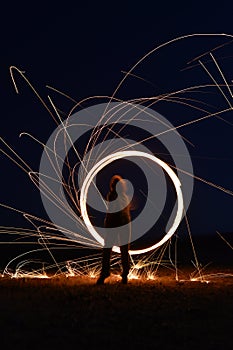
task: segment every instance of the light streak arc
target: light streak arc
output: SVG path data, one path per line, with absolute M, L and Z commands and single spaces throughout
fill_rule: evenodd
M 174 172 L 166 163 L 162 161 L 158 158 L 152 155 L 145 152 L 137 151 L 125 151 L 123 152 L 118 152 L 111 154 L 100 161 L 91 169 L 84 181 L 80 193 L 80 207 L 83 219 L 86 226 L 88 230 L 91 234 L 100 244 L 104 245 L 104 240 L 98 233 L 92 225 L 89 218 L 87 211 L 86 202 L 88 191 L 90 185 L 97 173 L 107 165 L 115 160 L 120 159 L 126 157 L 144 157 L 151 160 L 161 166 L 167 173 L 173 182 L 176 190 L 177 198 L 177 211 L 176 216 L 173 223 L 171 227 L 162 239 L 157 243 L 147 248 L 138 250 L 131 250 L 128 252 L 132 255 L 145 253 L 149 251 L 153 250 L 159 247 L 163 244 L 170 239 L 175 232 L 181 221 L 183 213 L 184 208 L 183 203 L 183 198 L 181 188 L 181 184 L 178 178 Z M 114 246 L 112 250 L 118 253 L 120 252 L 119 247 Z

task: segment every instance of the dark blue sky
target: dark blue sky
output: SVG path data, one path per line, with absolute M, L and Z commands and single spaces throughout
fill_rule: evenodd
M 6 5 L 1 13 L 1 46 L 0 89 L 2 105 L 1 128 L 1 136 L 31 165 L 34 170 L 38 170 L 42 150 L 29 139 L 17 137 L 21 131 L 28 131 L 45 142 L 55 127 L 54 122 L 24 81 L 18 75 L 17 82 L 21 94 L 15 93 L 9 74 L 9 66 L 14 65 L 25 71 L 27 77 L 43 98 L 47 98 L 48 93 L 53 97 L 59 108 L 67 112 L 72 105 L 65 99 L 46 89 L 47 84 L 65 92 L 77 100 L 95 95 L 111 95 L 117 84 L 123 77 L 121 71 L 127 71 L 145 54 L 158 45 L 182 35 L 197 33 L 222 33 L 233 34 L 232 19 L 233 5 L 229 1 L 214 3 L 209 1 L 201 2 L 155 2 L 151 1 L 135 2 L 87 2 L 59 2 L 53 5 L 38 3 L 25 7 L 20 4 L 11 8 Z M 187 61 L 229 40 L 219 37 L 206 39 L 191 39 L 165 49 L 147 59 L 134 73 L 151 82 L 151 84 L 133 78 L 129 79 L 116 96 L 123 99 L 153 96 L 165 93 L 193 85 L 211 82 L 204 70 L 199 67 L 184 71 Z M 222 115 L 225 121 L 217 119 L 209 120 L 180 129 L 181 134 L 190 140 L 196 147 L 187 145 L 193 158 L 194 173 L 198 176 L 232 191 L 233 161 L 233 150 L 232 145 L 233 127 L 226 122 L 233 123 L 232 113 Z M 188 213 L 193 233 L 205 233 L 233 231 L 232 212 L 233 197 L 198 181 L 195 184 L 192 202 Z M 25 174 L 1 154 L 1 181 L 0 186 L 1 202 L 39 216 L 44 215 L 39 193 Z M 188 108 L 167 103 L 158 105 L 158 111 L 176 125 L 191 120 L 201 115 Z M 233 79 L 233 45 L 231 44 L 216 52 L 216 56 L 224 67 L 224 72 L 229 82 Z M 202 101 L 211 104 L 210 111 L 227 108 L 227 104 L 216 89 L 207 96 L 201 96 Z M 25 221 L 19 216 L 0 208 L 0 225 L 24 225 Z

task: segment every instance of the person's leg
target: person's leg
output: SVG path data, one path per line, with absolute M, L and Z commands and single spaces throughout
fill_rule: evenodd
M 103 284 L 106 277 L 110 276 L 110 265 L 111 253 L 112 249 L 110 248 L 103 248 L 102 253 L 102 266 L 100 276 L 97 281 L 97 284 Z
M 105 276 L 109 276 L 110 274 L 110 267 L 111 251 L 113 249 L 109 248 L 103 248 L 102 261 L 102 267 L 101 274 Z
M 128 249 L 129 251 L 129 246 L 128 244 L 120 247 L 121 254 L 122 270 L 122 275 L 121 273 L 122 279 L 122 283 L 127 283 L 127 279 L 130 267 L 130 263 L 129 254 Z

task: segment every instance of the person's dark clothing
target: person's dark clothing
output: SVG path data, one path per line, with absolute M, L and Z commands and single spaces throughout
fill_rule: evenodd
M 105 278 L 109 276 L 110 274 L 110 264 L 112 248 L 103 248 L 102 255 L 102 265 L 101 276 Z M 129 272 L 130 267 L 129 252 L 128 254 L 129 246 L 127 245 L 122 245 L 121 247 L 120 245 L 121 257 L 122 268 L 122 272 L 121 276 L 123 277 L 127 277 Z
M 115 245 L 120 247 L 121 254 L 122 270 L 122 278 L 127 278 L 129 271 L 130 267 L 129 250 L 129 245 L 131 232 L 129 223 L 131 222 L 130 208 L 127 195 L 123 193 L 117 195 L 116 191 L 110 191 L 107 196 L 108 206 L 108 211 L 105 218 L 104 225 L 107 228 L 112 228 L 114 232 L 107 232 L 105 239 L 105 245 L 103 249 L 102 256 L 102 266 L 101 275 L 103 279 L 110 275 L 110 263 L 112 248 Z

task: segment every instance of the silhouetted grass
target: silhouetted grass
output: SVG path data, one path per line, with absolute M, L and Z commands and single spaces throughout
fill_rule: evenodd
M 137 348 L 144 349 L 232 349 L 233 299 L 233 277 L 214 278 L 211 283 L 189 282 L 190 270 L 185 269 L 180 277 L 187 280 L 177 282 L 173 271 L 165 270 L 160 272 L 158 279 L 153 281 L 140 280 L 130 280 L 128 285 L 123 285 L 115 277 L 110 277 L 102 287 L 95 284 L 96 280 L 85 277 L 42 279 L 12 279 L 4 278 L 0 279 L 0 305 L 1 349 L 56 349 L 60 348 L 69 349 L 115 349 L 124 348 L 133 349 Z M 225 269 L 224 273 L 233 273 L 232 269 Z

